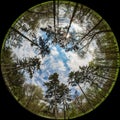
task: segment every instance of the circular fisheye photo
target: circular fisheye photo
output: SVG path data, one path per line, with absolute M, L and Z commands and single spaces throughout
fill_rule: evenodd
M 82 4 L 70 1 L 62 1 L 56 0 L 54 1 L 50 1 L 39 4 L 27 10 L 12 24 L 7 33 L 3 42 L 1 52 L 1 69 L 3 78 L 7 87 L 11 94 L 22 107 L 34 114 L 38 116 L 50 119 L 71 119 L 83 116 L 96 109 L 107 98 L 114 86 L 116 82 L 118 75 L 120 63 L 119 47 L 115 36 L 111 28 L 105 20 L 100 15 L 90 8 Z

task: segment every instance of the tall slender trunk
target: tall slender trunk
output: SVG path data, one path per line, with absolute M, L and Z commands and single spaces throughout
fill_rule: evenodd
M 119 60 L 120 58 L 120 56 L 119 55 L 114 53 L 115 54 L 109 54 L 111 53 L 107 54 L 109 53 L 105 54 L 105 58 L 102 56 L 98 58 L 94 59 L 100 61 L 106 60 L 104 61 L 111 60 Z
M 109 80 L 114 82 L 115 80 L 105 77 L 101 75 L 96 74 L 92 74 L 102 78 Z
M 92 80 L 92 79 L 86 77 L 86 79 L 90 79 L 88 80 L 92 81 L 92 85 L 94 85 L 101 89 L 102 91 L 102 87 L 93 81 Z M 103 94 L 99 94 L 104 98 L 105 96 Z M 95 74 L 94 73 L 94 75 L 95 75 Z
M 57 27 L 59 27 L 59 0 L 57 0 Z
M 92 84 L 96 85 L 97 89 L 100 88 L 102 90 L 104 89 L 96 83 L 93 82 Z M 105 97 L 105 95 L 104 95 L 100 93 L 99 93 L 104 99 Z
M 19 66 L 20 67 L 15 68 L 17 67 L 11 68 L 7 68 L 10 69 L 9 71 L 5 72 L 3 72 L 3 74 L 7 74 L 16 70 L 18 70 L 25 69 L 23 67 Z
M 94 108 L 90 101 L 83 90 L 79 84 L 78 82 L 77 86 L 78 85 L 81 91 L 85 97 L 89 104 L 92 109 L 94 109 Z
M 87 18 L 87 19 L 91 19 L 90 18 L 92 15 L 93 11 L 91 10 L 90 10 L 88 15 Z
M 34 99 L 34 95 L 33 94 L 35 90 L 34 86 L 32 89 L 31 95 L 28 101 L 27 102 L 25 107 L 28 107 L 32 99 L 33 97 Z
M 90 13 L 91 9 L 88 9 L 84 12 L 83 12 L 81 17 L 79 18 L 82 19 L 83 19 L 84 16 L 87 16 L 88 13 Z M 87 20 L 89 18 L 88 16 Z
M 53 0 L 53 10 L 54 22 L 54 28 L 55 36 L 55 40 L 53 41 L 57 42 L 56 33 L 56 0 Z
M 102 17 L 100 21 L 99 19 L 99 22 L 90 30 L 76 43 L 80 43 L 79 42 L 81 43 L 84 39 L 86 37 L 99 25 L 103 20 L 103 19 Z
M 79 51 L 86 47 L 87 46 L 93 41 L 91 40 L 95 40 L 93 38 L 98 34 L 105 32 L 113 32 L 110 30 L 102 30 L 104 31 L 100 31 L 93 34 L 93 36 L 91 36 L 90 41 L 81 48 L 80 47 Z M 81 43 L 81 42 L 80 41 L 80 43 Z
M 10 28 L 17 33 L 30 42 L 34 45 L 40 48 L 42 48 L 36 43 L 35 43 L 30 39 L 23 34 L 19 31 L 13 27 Z
M 55 89 L 54 93 L 55 99 L 54 98 L 55 104 L 55 119 L 57 120 L 57 103 L 56 98 L 57 100 L 56 95 L 56 87 L 55 85 Z
M 29 101 L 28 99 L 27 103 L 25 107 L 27 108 L 29 105 L 33 97 L 34 96 L 30 96 Z
M 75 103 L 77 99 L 77 108 L 83 112 L 84 114 L 84 110 L 82 106 L 82 101 L 81 100 L 81 104 L 78 98 L 78 96 L 77 96 L 75 101 Z M 80 103 L 81 105 L 79 105 Z
M 114 54 L 119 54 L 120 52 L 118 51 L 114 51 L 108 50 L 106 51 L 99 51 L 96 53 L 102 53 L 111 54 L 109 55 Z
M 33 64 L 27 63 L 24 67 L 20 65 L 16 67 L 6 67 L 11 70 L 7 71 L 8 72 L 3 72 L 3 74 L 7 74 L 13 71 L 17 70 L 26 69 L 24 68 L 35 66 Z
M 97 67 L 102 68 L 107 68 L 112 69 L 116 69 L 120 67 L 120 65 L 116 66 L 110 66 L 100 65 L 96 65 Z
M 69 25 L 67 31 L 66 36 L 66 38 L 69 32 L 69 30 L 73 21 L 73 19 L 77 10 L 78 3 L 76 3 L 76 4 L 73 11 L 72 17 L 71 17 Z
M 64 108 L 64 120 L 66 120 L 66 103 L 64 98 L 63 102 Z

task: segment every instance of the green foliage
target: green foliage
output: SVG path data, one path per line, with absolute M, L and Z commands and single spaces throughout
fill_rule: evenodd
M 74 3 L 69 1 L 51 1 L 46 4 L 42 4 L 28 10 L 22 15 L 10 29 L 6 38 L 5 45 L 2 50 L 1 57 L 1 68 L 6 84 L 11 92 L 15 97 L 25 108 L 34 113 L 38 115 L 48 116 L 53 119 L 69 119 L 78 116 L 82 115 L 92 110 L 104 99 L 105 99 L 117 77 L 118 70 L 120 66 L 120 57 L 118 45 L 115 37 L 111 29 L 104 19 L 95 12 L 89 8 L 81 4 Z M 44 87 L 46 87 L 45 96 L 41 88 L 35 85 L 26 83 L 27 79 L 24 73 L 29 73 L 29 79 L 33 78 L 35 72 L 41 69 L 42 61 L 43 58 L 51 53 L 51 47 L 54 45 L 58 45 L 66 51 L 64 52 L 74 52 L 82 59 L 86 57 L 87 53 L 91 52 L 88 47 L 94 43 L 96 44 L 95 48 L 92 53 L 94 59 L 86 66 L 79 67 L 79 70 L 75 71 L 71 71 L 68 75 L 68 80 L 66 84 L 60 82 L 58 73 L 54 73 L 50 75 L 47 82 L 44 82 Z M 24 41 L 28 41 L 36 54 L 36 57 L 27 57 L 22 59 L 18 59 L 13 53 L 13 48 L 21 48 Z M 79 26 L 86 27 L 86 29 L 78 32 L 70 30 L 73 23 Z M 71 97 L 71 93 L 70 88 L 77 89 L 74 94 L 74 97 Z M 68 23 L 63 27 L 60 22 L 60 18 L 63 22 L 67 21 Z M 46 38 L 41 35 L 37 34 L 38 28 L 40 33 L 44 33 Z M 62 10 L 63 14 L 59 13 L 60 12 L 59 8 Z
M 16 70 L 10 70 L 14 68 L 15 68 L 16 65 L 14 61 L 13 61 L 11 49 L 9 48 L 5 48 L 2 50 L 1 61 L 2 59 L 1 67 L 4 79 L 5 79 L 6 84 L 8 87 L 10 91 L 15 97 L 15 98 L 19 100 L 19 98 L 20 100 L 22 96 L 24 96 L 23 90 L 23 86 L 25 79 L 23 73 Z
M 64 84 L 59 82 L 58 77 L 59 75 L 56 73 L 55 73 L 49 76 L 49 82 L 45 82 L 44 84 L 47 88 L 47 89 L 45 97 L 48 99 L 49 105 L 50 108 L 53 109 L 52 113 L 54 114 L 55 118 L 59 118 L 56 116 L 60 116 L 58 115 L 63 114 L 61 113 L 59 114 L 59 109 L 58 104 L 61 105 L 62 103 L 63 107 L 64 115 L 64 119 L 66 118 L 67 104 L 68 104 L 67 101 L 71 101 L 71 99 L 69 93 L 70 91 L 68 87 L 66 87 L 68 86 Z M 62 115 L 61 117 L 63 117 Z

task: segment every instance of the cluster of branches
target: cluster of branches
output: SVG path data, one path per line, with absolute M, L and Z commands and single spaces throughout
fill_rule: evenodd
M 35 70 L 39 70 L 40 69 L 41 61 L 40 62 L 39 58 L 35 57 L 36 58 L 27 58 L 29 59 L 25 58 L 21 60 L 19 59 L 18 59 L 14 62 L 12 61 L 14 61 L 11 56 L 7 58 L 8 57 L 4 54 L 7 54 L 11 52 L 7 50 L 9 49 L 4 48 L 6 49 L 3 50 L 3 58 L 2 58 L 3 60 L 2 65 L 1 65 L 3 69 L 3 75 L 7 75 L 6 76 L 10 74 L 12 74 L 16 72 L 16 73 L 22 71 L 21 73 L 23 74 L 25 71 L 29 73 L 30 77 L 31 78 L 32 78 Z M 8 60 L 9 59 L 11 60 Z
M 115 50 L 117 48 L 115 44 L 117 43 L 113 43 L 114 39 L 113 35 L 111 34 L 112 32 L 110 28 L 106 25 L 104 20 L 100 17 L 92 12 L 89 8 L 85 7 L 82 5 L 78 5 L 77 3 L 73 6 L 73 10 L 69 9 L 71 8 L 71 6 L 70 2 L 66 3 L 67 8 L 66 15 L 70 10 L 71 12 L 71 17 L 69 16 L 70 21 L 68 25 L 64 27 L 59 26 L 60 21 L 59 20 L 59 10 L 61 4 L 62 6 L 62 2 L 58 1 L 53 1 L 53 4 L 51 1 L 51 5 L 53 9 L 52 14 L 54 26 L 48 25 L 47 27 L 43 28 L 41 26 L 40 30 L 46 33 L 46 38 L 44 38 L 41 36 L 39 36 L 39 38 L 36 37 L 37 35 L 33 33 L 31 33 L 32 38 L 31 39 L 27 36 L 27 32 L 25 35 L 23 31 L 21 33 L 22 25 L 19 29 L 18 24 L 23 24 L 23 22 L 26 22 L 29 26 L 33 25 L 28 23 L 29 19 L 25 20 L 23 19 L 27 18 L 27 16 L 23 16 L 20 23 L 20 19 L 19 21 L 16 25 L 15 27 L 11 27 L 11 33 L 10 31 L 11 39 L 15 39 L 14 40 L 10 40 L 15 44 L 15 43 L 19 46 L 21 46 L 21 44 L 20 44 L 24 39 L 30 42 L 31 46 L 35 46 L 35 48 L 38 52 L 37 53 L 41 55 L 43 58 L 46 55 L 50 54 L 50 43 L 52 44 L 57 43 L 63 48 L 67 51 L 75 51 L 81 54 L 85 54 L 86 53 L 88 49 L 87 49 L 93 40 L 94 40 L 100 45 L 98 45 L 101 50 L 105 49 L 104 53 L 106 53 L 107 54 L 109 49 L 111 49 L 111 45 L 113 50 L 112 52 L 115 53 L 119 51 Z M 70 32 L 70 28 L 73 22 L 75 22 L 75 19 L 83 19 L 83 22 L 86 18 L 86 16 L 89 22 L 87 27 L 88 27 L 88 29 L 82 33 L 75 34 Z M 32 18 L 33 14 L 36 14 L 36 16 L 41 13 L 41 10 L 37 9 L 35 10 L 37 11 L 28 10 L 26 14 L 30 17 L 31 16 Z M 106 42 L 106 46 L 99 44 L 105 42 Z M 49 6 L 48 9 L 44 9 L 44 11 L 50 10 Z M 27 28 L 24 24 L 24 28 L 26 28 L 27 30 Z M 33 19 L 39 19 L 39 17 Z M 109 37 L 107 36 L 111 36 L 110 40 Z M 43 8 L 41 5 L 40 7 L 43 9 Z M 43 14 L 45 14 L 45 12 L 42 13 Z M 90 22 L 91 20 L 92 22 L 91 24 Z M 109 39 L 109 40 L 108 42 L 107 39 Z M 101 56 L 103 53 L 102 51 Z M 98 54 L 96 53 L 95 53 L 96 55 Z M 16 41 L 17 39 L 17 42 L 14 41 Z M 76 39 L 77 37 L 77 41 Z M 107 48 L 107 52 L 106 50 Z
M 64 107 L 60 108 L 64 111 L 64 119 L 66 119 L 66 111 L 68 108 L 68 103 L 66 102 L 71 101 L 71 99 L 69 93 L 70 91 L 66 84 L 60 83 L 60 82 L 58 78 L 59 75 L 56 73 L 55 73 L 49 76 L 49 82 L 45 82 L 44 84 L 47 88 L 46 94 L 45 97 L 49 103 L 49 108 L 47 109 L 51 110 L 55 117 L 56 120 L 57 118 L 59 110 L 58 112 L 58 106 L 62 105 Z
M 104 19 L 94 14 L 92 15 L 93 11 L 92 11 L 82 5 L 78 6 L 77 2 L 71 11 L 71 15 L 70 12 L 71 5 L 69 1 L 67 5 L 67 10 L 65 14 L 70 20 L 69 24 L 63 28 L 58 24 L 60 23 L 59 18 L 59 8 L 60 6 L 59 1 L 54 0 L 51 4 L 53 11 L 50 6 L 47 10 L 43 6 L 41 9 L 37 9 L 37 11 L 28 10 L 26 15 L 28 15 L 27 17 L 25 16 L 17 23 L 15 27 L 11 27 L 10 34 L 9 32 L 8 38 L 11 43 L 14 47 L 18 46 L 21 47 L 23 40 L 28 41 L 38 52 L 43 58 L 46 55 L 50 54 L 50 49 L 49 45 L 52 44 L 57 43 L 63 48 L 67 51 L 80 51 L 80 52 L 84 50 L 84 48 L 88 48 L 92 41 L 95 40 L 98 45 L 100 50 L 96 51 L 96 57 L 95 62 L 96 62 L 94 66 L 87 66 L 79 67 L 79 71 L 71 71 L 69 74 L 68 84 L 73 87 L 77 85 L 82 93 L 83 97 L 81 99 L 85 98 L 91 109 L 95 109 L 93 103 L 89 96 L 92 96 L 90 92 L 84 90 L 80 85 L 83 84 L 89 83 L 89 85 L 96 89 L 99 89 L 99 91 L 104 91 L 107 86 L 108 91 L 111 86 L 112 82 L 114 82 L 115 76 L 116 71 L 114 70 L 120 66 L 120 61 L 118 65 L 119 57 L 119 53 L 118 48 L 114 39 L 111 29 L 106 26 Z M 24 73 L 25 71 L 29 72 L 30 78 L 32 78 L 35 71 L 40 69 L 41 62 L 39 58 L 36 57 L 32 58 L 25 58 L 21 60 L 17 60 L 13 62 L 14 61 L 11 56 L 12 53 L 9 48 L 4 48 L 2 51 L 2 63 L 1 65 L 3 74 L 6 80 L 8 85 L 14 93 L 14 94 L 19 95 L 19 99 L 26 95 L 30 99 L 25 98 L 23 102 L 25 106 L 31 109 L 30 105 L 33 106 L 36 104 L 32 104 L 33 99 L 39 103 L 37 98 L 43 98 L 42 93 L 40 96 L 38 95 L 39 91 L 35 86 L 26 86 L 26 90 L 22 89 L 17 89 L 23 87 L 23 83 L 25 82 Z M 60 76 L 56 73 L 49 76 L 49 81 L 44 83 L 47 88 L 45 97 L 49 103 L 48 110 L 51 110 L 55 117 L 56 120 L 58 115 L 59 110 L 58 109 L 61 104 L 61 108 L 64 114 L 64 119 L 67 119 L 67 114 L 69 110 L 69 102 L 72 100 L 70 94 L 70 90 L 68 86 L 60 82 L 58 78 Z M 28 31 L 33 30 L 37 26 L 40 15 L 42 15 L 44 18 L 47 17 L 50 12 L 49 18 L 52 16 L 54 25 L 53 26 L 49 25 L 43 29 L 41 26 L 40 30 L 45 33 L 47 37 L 45 39 L 40 35 L 38 39 L 34 33 L 32 33 L 32 38 L 29 38 Z M 82 24 L 86 18 L 94 21 L 92 23 L 88 23 L 87 30 L 82 33 L 75 34 L 70 32 L 70 29 L 73 22 L 75 22 L 75 19 L 78 19 L 80 25 Z M 76 95 L 75 99 L 76 99 L 73 103 L 77 101 L 77 103 L 82 104 L 80 97 Z M 101 92 L 99 96 L 105 97 L 106 93 Z M 24 23 L 24 22 L 29 25 L 29 29 Z M 33 21 L 29 18 L 34 17 Z M 24 103 L 26 99 L 28 102 Z M 110 60 L 109 64 L 107 62 Z M 111 73 L 113 75 L 108 75 Z M 67 15 L 68 13 L 69 11 L 69 15 Z M 78 38 L 76 41 L 76 37 Z M 111 70 L 108 69 L 111 68 Z M 84 109 L 81 110 L 84 111 Z
M 70 71 L 68 78 L 68 85 L 72 85 L 70 86 L 73 87 L 78 86 L 82 94 L 82 97 L 77 95 L 77 92 L 75 92 L 76 97 L 75 95 L 74 101 L 70 94 L 70 90 L 68 86 L 62 83 L 60 83 L 59 78 L 59 74 L 55 73 L 49 76 L 49 81 L 44 83 L 44 84 L 47 88 L 45 99 L 49 104 L 48 108 L 48 112 L 50 111 L 55 117 L 57 120 L 59 113 L 60 115 L 59 110 L 61 109 L 63 114 L 62 118 L 66 119 L 70 117 L 70 110 L 74 110 L 75 104 L 73 103 L 78 103 L 77 107 L 78 109 L 80 105 L 80 110 L 85 113 L 85 109 L 83 104 L 82 106 L 82 100 L 85 99 L 89 105 L 89 109 L 94 109 L 95 105 L 93 102 L 93 98 L 95 98 L 96 94 L 100 94 L 100 98 L 102 98 L 106 96 L 106 94 L 114 81 L 115 77 L 111 76 L 109 76 L 109 72 L 107 67 L 105 68 L 101 68 L 100 66 L 92 65 L 91 66 L 87 66 L 79 67 L 79 70 L 74 72 L 75 71 Z M 13 62 L 11 55 L 11 51 L 8 49 L 4 49 L 2 55 L 2 70 L 8 85 L 9 86 L 11 91 L 18 97 L 18 101 L 22 101 L 22 104 L 31 110 L 33 109 L 31 107 L 34 100 L 36 101 L 38 97 L 37 98 L 38 94 L 34 91 L 36 91 L 36 87 L 33 86 L 29 87 L 24 87 L 27 85 L 23 85 L 25 81 L 25 79 L 23 73 L 19 72 L 18 71 L 22 69 L 28 71 L 29 75 L 33 75 L 35 69 L 39 69 L 40 65 L 40 62 L 38 58 L 32 58 L 20 60 L 17 60 L 17 63 Z M 81 86 L 82 84 L 86 85 L 86 83 L 90 83 L 89 84 L 93 89 L 87 91 Z M 36 109 L 38 114 L 43 111 L 38 110 L 39 107 L 42 107 L 37 105 L 40 102 L 37 102 L 35 109 Z M 97 93 L 93 95 L 91 95 L 90 91 Z M 111 74 L 114 74 L 115 71 L 111 71 Z M 44 97 L 40 95 L 40 99 L 38 101 Z M 94 91 L 103 91 L 101 92 L 96 92 Z M 69 101 L 70 102 L 72 103 L 70 105 Z M 70 101 L 73 100 L 73 102 Z
M 40 111 L 40 107 L 42 107 L 38 105 L 40 100 L 41 100 L 43 96 L 42 89 L 39 87 L 38 86 L 26 83 L 26 78 L 25 80 L 24 73 L 20 71 L 23 70 L 27 70 L 31 77 L 32 76 L 35 69 L 39 69 L 40 67 L 40 62 L 38 58 L 32 58 L 20 60 L 17 60 L 15 63 L 14 61 L 11 55 L 12 55 L 12 52 L 10 48 L 3 48 L 1 55 L 1 68 L 3 75 L 4 78 L 7 86 L 11 93 L 19 103 L 23 104 L 22 105 L 35 113 L 39 113 Z
M 82 107 L 82 103 L 83 99 L 85 100 L 89 107 L 89 109 L 94 109 L 96 105 L 100 102 L 101 99 L 106 97 L 106 94 L 109 90 L 114 81 L 115 78 L 108 77 L 106 73 L 106 76 L 102 73 L 106 72 L 107 74 L 107 68 L 106 70 L 101 68 L 97 66 L 82 66 L 84 67 L 79 67 L 79 70 L 74 72 L 72 70 L 69 74 L 68 81 L 68 86 L 62 83 L 60 83 L 58 77 L 60 76 L 56 73 L 55 73 L 49 76 L 49 81 L 44 83 L 44 84 L 47 88 L 45 98 L 47 98 L 47 102 L 49 103 L 48 111 L 51 110 L 52 110 L 52 112 L 55 117 L 55 119 L 57 119 L 58 113 L 60 108 L 59 107 L 62 103 L 63 107 L 62 110 L 64 114 L 64 119 L 65 119 L 71 115 L 67 114 L 71 112 L 69 111 L 72 110 L 75 105 L 74 103 L 77 101 L 77 107 L 78 109 L 80 105 L 80 110 L 83 112 L 88 111 L 84 109 L 85 105 L 85 103 Z M 72 87 L 78 86 L 81 93 L 81 95 L 78 95 L 77 93 L 77 89 L 75 92 L 74 101 L 73 99 L 73 98 L 70 94 L 69 84 Z M 83 89 L 83 84 L 86 85 L 88 82 L 90 89 L 84 87 Z M 72 100 L 73 100 L 73 102 L 70 103 L 68 102 Z M 96 94 L 91 94 L 91 92 L 93 92 Z M 71 105 L 74 104 L 74 106 Z M 96 99 L 95 97 L 96 95 Z M 87 90 L 88 89 L 90 90 Z M 96 100 L 97 99 L 99 100 Z

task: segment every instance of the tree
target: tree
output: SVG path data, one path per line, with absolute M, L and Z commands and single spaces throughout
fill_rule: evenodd
M 68 109 L 68 102 L 72 100 L 71 99 L 69 93 L 70 91 L 68 87 L 66 87 L 68 86 L 64 84 L 59 82 L 58 76 L 60 76 L 56 73 L 55 73 L 49 76 L 49 82 L 45 82 L 44 84 L 47 88 L 47 89 L 46 93 L 45 98 L 49 99 L 47 101 L 49 102 L 50 106 L 50 107 L 53 111 L 55 118 L 56 119 L 58 119 L 57 115 L 58 117 L 59 107 L 61 104 L 62 106 L 64 119 L 66 119 L 67 115 L 66 117 L 66 112 Z
M 80 94 L 82 95 L 79 95 L 77 90 L 75 90 L 74 94 L 74 98 L 72 102 L 71 102 L 69 106 L 70 106 L 69 109 L 69 113 L 70 117 L 72 117 L 80 115 L 86 112 L 88 109 L 86 109 L 84 105 L 86 103 L 84 102 L 85 98 L 84 95 Z
M 6 71 L 3 71 L 3 74 L 8 74 L 13 72 L 14 71 L 21 71 L 19 70 L 27 71 L 29 74 L 31 79 L 33 76 L 33 74 L 35 70 L 39 70 L 40 68 L 41 60 L 40 62 L 39 58 L 33 58 L 25 59 L 25 58 L 21 60 L 17 59 L 15 63 L 14 61 L 14 63 L 11 67 L 11 64 L 7 63 L 8 64 L 3 64 L 4 69 L 6 69 Z
M 93 109 L 93 106 L 88 98 L 80 85 L 81 82 L 82 84 L 83 80 L 84 82 L 85 76 L 82 76 L 82 72 L 85 72 L 83 71 L 79 73 L 78 71 L 76 72 L 70 72 L 69 75 L 68 83 L 72 85 L 72 86 L 76 86 L 76 84 L 79 88 L 81 92 L 82 92 L 86 99 L 92 109 Z M 83 79 L 80 78 L 83 77 Z
M 12 52 L 10 48 L 4 47 L 1 54 L 1 68 L 3 75 L 4 78 L 7 86 L 9 89 L 12 95 L 14 95 L 15 98 L 19 101 L 23 98 L 25 94 L 24 95 L 23 85 L 25 81 L 25 78 L 23 73 L 19 71 L 16 70 L 12 71 L 11 72 L 11 68 L 14 68 L 15 66 L 14 59 L 13 61 L 12 55 L 11 57 Z M 4 74 L 5 73 L 7 74 Z
M 66 86 L 68 85 L 66 85 L 62 83 L 61 83 L 58 90 L 59 94 L 59 99 L 58 97 L 59 101 L 60 102 L 58 103 L 63 105 L 64 116 L 64 119 L 67 119 L 67 117 L 66 113 L 69 109 L 69 103 L 67 102 L 70 102 L 72 100 L 70 94 L 69 95 L 70 91 L 69 88 Z M 69 119 L 69 116 L 68 117 Z
M 107 24 L 102 17 L 89 8 L 81 4 L 70 2 L 71 1 L 66 2 L 57 0 L 58 1 L 54 0 L 48 3 L 39 5 L 33 8 L 27 10 L 11 27 L 6 37 L 5 48 L 2 49 L 2 53 L 1 64 L 2 72 L 9 89 L 19 102 L 29 110 L 40 115 L 40 112 L 43 116 L 47 115 L 52 118 L 59 119 L 59 118 L 68 119 L 73 116 L 77 116 L 86 112 L 89 110 L 94 109 L 96 104 L 101 102 L 102 99 L 105 98 L 113 83 L 115 82 L 118 71 L 120 64 L 120 58 L 118 46 L 115 38 L 110 27 Z M 48 81 L 43 84 L 46 88 L 45 95 L 43 95 L 42 89 L 35 85 L 26 83 L 27 82 L 26 73 L 29 75 L 30 79 L 38 79 L 38 74 L 42 74 L 41 68 L 45 68 L 40 66 L 46 63 L 44 57 L 48 58 L 54 44 L 57 49 L 63 49 L 63 51 L 78 54 L 81 59 L 85 57 L 88 58 L 84 55 L 86 55 L 92 51 L 91 55 L 93 55 L 94 59 L 88 66 L 79 67 L 79 70 L 75 71 L 71 71 L 68 76 L 68 80 L 65 84 L 60 81 L 58 73 L 54 73 L 50 75 Z M 22 48 L 24 41 L 28 44 L 36 55 L 33 57 L 28 56 L 22 59 L 17 58 L 14 54 L 15 47 Z M 71 97 L 70 91 L 71 92 L 70 88 L 73 88 L 74 97 Z M 95 50 L 89 50 L 90 47 L 95 45 L 96 43 Z M 37 72 L 37 74 L 33 74 Z
M 22 104 L 26 106 L 25 107 L 31 110 L 32 111 L 34 111 L 35 107 L 40 107 L 38 106 L 39 102 L 43 97 L 42 89 L 38 86 L 30 84 L 25 84 L 24 86 L 25 92 L 25 96 L 26 104 Z M 34 104 L 34 108 L 33 106 Z
M 55 73 L 49 76 L 49 82 L 44 83 L 44 84 L 47 88 L 46 94 L 45 97 L 52 100 L 49 101 L 52 102 L 53 102 L 53 107 L 52 105 L 53 109 L 53 112 L 55 116 L 55 119 L 57 119 L 57 110 L 58 112 L 57 107 L 57 100 L 59 96 L 57 95 L 59 95 L 58 91 L 59 85 L 58 75 L 59 74 Z

